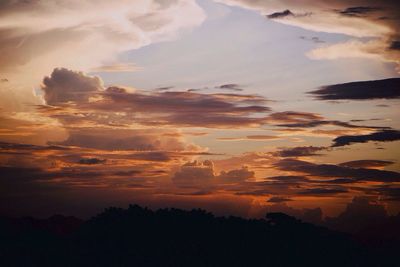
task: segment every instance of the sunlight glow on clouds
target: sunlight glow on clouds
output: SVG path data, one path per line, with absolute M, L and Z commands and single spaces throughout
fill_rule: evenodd
M 381 1 L 377 7 L 372 1 L 294 1 L 220 0 L 203 5 L 193 0 L 149 0 L 93 1 L 42 0 L 38 1 L 1 1 L 0 9 L 0 200 L 23 204 L 24 199 L 43 200 L 43 196 L 77 205 L 90 193 L 93 202 L 99 203 L 105 198 L 121 202 L 139 201 L 160 206 L 170 203 L 189 206 L 198 204 L 234 211 L 238 205 L 250 216 L 266 210 L 278 208 L 321 216 L 323 211 L 337 212 L 344 202 L 359 196 L 371 198 L 395 212 L 399 211 L 400 166 L 398 159 L 400 135 L 398 78 L 378 80 L 386 72 L 366 74 L 374 77 L 366 81 L 353 79 L 351 70 L 329 67 L 311 59 L 361 58 L 373 61 L 382 61 L 388 68 L 399 61 L 398 12 L 393 1 Z M 208 34 L 224 37 L 223 23 L 243 23 L 250 17 L 256 28 L 242 36 L 240 27 L 234 29 L 235 39 L 214 43 L 203 37 L 204 32 L 214 27 L 219 30 Z M 148 68 L 167 76 L 167 85 L 156 75 L 145 76 L 153 87 L 138 87 L 134 80 Z M 264 29 L 278 25 L 278 39 L 250 39 L 250 35 L 265 34 Z M 133 50 L 150 59 L 142 70 L 135 60 L 129 61 L 126 51 Z M 229 79 L 223 75 L 230 72 L 233 62 L 249 73 Z M 208 50 L 215 44 L 224 50 L 217 66 Z M 294 49 L 293 55 L 278 49 L 283 42 L 293 43 L 292 48 L 302 47 L 301 53 Z M 185 44 L 186 34 L 191 31 L 202 38 Z M 180 79 L 197 81 L 194 87 L 179 86 Z M 244 47 L 253 51 L 245 59 L 237 60 Z M 203 76 L 205 70 L 213 78 L 201 84 Z M 277 80 L 272 84 L 265 81 L 266 76 Z M 199 59 L 206 60 L 205 66 L 197 66 Z M 279 68 L 273 55 L 280 54 Z M 300 60 L 291 58 L 296 53 L 304 57 Z M 269 98 L 277 91 L 281 99 Z M 180 52 L 184 47 L 193 57 Z M 183 66 L 189 66 L 190 71 L 186 73 Z M 176 46 L 178 38 L 185 39 Z M 359 62 L 357 68 L 364 69 Z

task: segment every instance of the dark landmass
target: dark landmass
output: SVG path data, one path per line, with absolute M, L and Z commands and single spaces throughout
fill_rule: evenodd
M 186 211 L 177 209 L 161 209 L 154 211 L 132 204 L 128 209 L 108 208 L 102 213 L 86 221 L 75 218 L 58 215 L 45 219 L 24 218 L 16 219 L 0 218 L 0 266 L 184 266 L 398 266 L 399 239 L 391 235 L 377 239 L 373 236 L 351 235 L 301 221 L 284 213 L 268 213 L 265 219 L 245 219 L 237 217 L 217 217 L 203 210 Z M 393 227 L 398 226 L 399 215 L 390 220 Z

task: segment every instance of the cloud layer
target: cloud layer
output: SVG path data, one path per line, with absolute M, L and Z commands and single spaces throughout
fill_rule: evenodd
M 323 100 L 358 100 L 381 99 L 393 99 L 400 98 L 400 78 L 393 78 L 391 79 L 378 80 L 368 81 L 363 81 L 339 84 L 324 86 L 317 90 L 308 93 L 312 95 L 316 98 L 314 99 Z

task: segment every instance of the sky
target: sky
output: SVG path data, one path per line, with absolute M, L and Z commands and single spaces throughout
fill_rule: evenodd
M 218 214 L 260 218 L 267 211 L 282 211 L 302 217 L 308 211 L 318 209 L 323 217 L 337 215 L 357 199 L 366 205 L 383 207 L 389 215 L 400 213 L 400 10 L 393 0 L 374 1 L 214 0 L 88 0 L 41 0 L 37 1 L 7 0 L 0 3 L 0 214 L 15 216 L 25 215 L 46 216 L 56 213 L 89 216 L 107 206 L 124 206 L 133 203 L 154 207 L 205 208 Z

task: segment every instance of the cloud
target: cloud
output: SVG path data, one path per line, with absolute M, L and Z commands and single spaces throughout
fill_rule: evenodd
M 292 201 L 292 199 L 284 197 L 275 196 L 270 198 L 266 201 L 268 202 L 275 203 L 280 203 L 285 202 Z
M 230 113 L 245 114 L 260 112 L 260 113 L 269 111 L 269 108 L 261 105 L 242 105 L 250 102 L 262 104 L 266 100 L 258 96 L 230 94 L 205 94 L 190 92 L 184 92 L 174 91 L 147 93 L 143 92 L 128 92 L 122 88 L 114 87 L 108 87 L 102 95 L 106 100 L 97 102 L 93 104 L 93 108 L 109 108 L 110 101 L 120 106 L 114 107 L 126 110 L 130 109 L 137 112 L 146 111 L 144 112 L 162 113 L 179 112 L 180 116 L 182 112 L 193 113 L 199 113 L 208 112 L 216 114 L 226 114 Z
M 390 45 L 389 49 L 398 50 L 400 50 L 400 41 L 392 41 L 392 43 Z
M 55 145 L 70 146 L 74 146 L 86 148 L 92 148 L 106 150 L 125 150 L 148 151 L 195 151 L 200 147 L 186 143 L 182 137 L 167 136 L 162 134 L 168 132 L 167 130 L 158 131 L 160 130 L 142 129 L 111 129 L 99 127 L 94 128 L 83 128 L 69 129 L 69 137 L 65 140 L 61 142 L 55 142 L 49 143 Z
M 254 172 L 249 170 L 247 166 L 244 166 L 240 169 L 238 169 L 226 171 L 221 171 L 221 173 L 215 178 L 221 183 L 236 183 L 243 182 L 254 177 L 255 173 Z
M 378 194 L 381 200 L 384 201 L 400 201 L 400 187 L 397 185 L 389 185 L 385 184 L 387 185 L 378 186 L 371 188 L 365 189 L 366 193 L 373 194 Z
M 244 127 L 255 127 L 266 123 L 265 117 L 260 115 L 269 112 L 270 108 L 264 105 L 268 100 L 258 95 L 223 93 L 207 94 L 203 93 L 175 91 L 144 91 L 114 86 L 104 88 L 101 78 L 63 68 L 55 69 L 51 75 L 43 80 L 44 99 L 48 105 L 59 106 L 55 108 L 47 106 L 37 106 L 42 114 L 58 120 L 70 128 L 76 126 L 95 126 L 120 127 L 135 124 L 152 127 L 161 125 L 170 126 L 221 128 Z
M 243 91 L 243 90 L 240 86 L 240 85 L 232 83 L 233 84 L 225 84 L 217 86 L 214 88 L 227 90 L 238 91 Z
M 294 128 L 311 128 L 328 125 L 337 126 L 346 128 L 363 129 L 390 129 L 390 127 L 373 126 L 369 126 L 357 125 L 346 122 L 335 120 L 327 120 L 319 114 L 307 112 L 287 111 L 283 112 L 279 112 L 270 114 L 266 117 L 266 121 L 279 127 Z M 290 131 L 292 130 L 285 129 L 285 131 Z
M 371 225 L 375 224 L 377 222 L 381 222 L 388 218 L 388 214 L 384 207 L 378 203 L 374 203 L 371 198 L 365 197 L 354 197 L 352 201 L 347 206 L 345 210 L 335 218 L 326 218 L 326 224 L 332 228 L 337 229 L 348 232 L 359 232 Z
M 203 162 L 194 161 L 192 162 L 188 162 L 181 166 L 180 170 L 176 172 L 172 179 L 173 183 L 179 186 L 207 186 L 211 184 L 215 178 L 213 164 L 211 161 L 207 161 Z
M 326 188 L 327 187 L 319 188 L 312 188 L 306 189 L 298 192 L 296 193 L 300 195 L 313 196 L 331 196 L 343 193 L 347 193 L 349 191 L 345 188 L 336 186 L 338 187 Z
M 202 162 L 197 161 L 189 162 L 182 165 L 180 169 L 175 174 L 172 179 L 175 185 L 182 187 L 211 187 L 223 184 L 234 184 L 243 182 L 254 177 L 254 172 L 249 170 L 245 165 L 240 169 L 235 169 L 227 171 L 221 171 L 220 174 L 216 174 L 214 170 L 214 164 L 211 160 L 206 160 Z
M 134 72 L 140 70 L 141 68 L 137 66 L 133 63 L 115 63 L 113 64 L 104 65 L 97 67 L 93 68 L 89 71 L 94 72 Z
M 326 42 L 320 39 L 320 38 L 315 36 L 310 38 L 311 37 L 301 36 L 300 35 L 300 39 L 309 41 L 313 42 L 317 44 L 325 43 Z
M 117 62 L 119 55 L 124 52 L 135 49 L 154 43 L 176 39 L 181 33 L 186 32 L 200 25 L 206 19 L 206 14 L 195 0 L 160 1 L 156 0 L 122 0 L 115 3 L 102 0 L 87 0 L 83 1 L 75 0 L 34 1 L 17 0 L 13 1 L 2 1 L 0 13 L 0 76 L 6 76 L 18 96 L 15 101 L 22 106 L 14 105 L 14 110 L 23 108 L 23 103 L 27 102 L 22 97 L 28 98 L 30 102 L 39 102 L 32 97 L 32 87 L 39 86 L 42 77 L 58 67 L 88 71 L 101 66 L 106 66 L 108 71 L 112 70 L 127 70 L 126 66 L 116 66 L 111 62 Z M 12 98 L 8 93 L 7 98 Z
M 79 164 L 88 164 L 86 165 L 99 164 L 103 163 L 107 160 L 104 159 L 94 158 L 83 158 L 78 161 Z
M 315 113 L 304 112 L 290 111 L 287 111 L 283 112 L 279 112 L 273 113 L 268 116 L 268 120 L 271 122 L 278 123 L 302 123 L 312 121 L 318 121 L 323 119 L 324 118 L 320 115 Z
M 361 17 L 369 13 L 379 11 L 382 9 L 378 7 L 368 6 L 356 6 L 354 7 L 349 7 L 342 10 L 336 10 L 336 12 L 342 15 L 349 16 Z
M 280 1 L 231 0 L 217 0 L 228 5 L 238 6 L 254 10 L 270 18 L 279 23 L 300 27 L 312 31 L 345 34 L 354 38 L 350 41 L 316 48 L 306 54 L 313 59 L 325 59 L 348 58 L 360 57 L 377 59 L 383 61 L 400 63 L 400 55 L 399 50 L 394 49 L 390 49 L 393 43 L 399 40 L 400 33 L 399 22 L 400 14 L 396 1 L 389 0 L 379 1 L 365 0 L 359 1 L 354 5 L 348 1 L 342 0 L 328 1 L 316 1 L 310 2 L 290 0 Z M 367 39 L 362 39 L 362 37 L 370 37 Z
M 381 99 L 387 99 L 400 98 L 400 78 L 391 78 L 391 79 L 364 81 L 354 82 L 324 86 L 314 91 L 308 93 L 312 95 L 316 98 L 314 99 L 323 100 L 358 100 Z
M 221 137 L 217 138 L 217 140 L 224 141 L 242 141 L 246 140 L 255 141 L 263 141 L 279 139 L 279 137 L 278 136 L 264 135 L 247 135 L 249 136 L 241 137 Z
M 388 182 L 400 182 L 400 173 L 392 171 L 379 170 L 375 169 L 361 168 L 353 168 L 344 166 L 329 164 L 317 164 L 299 160 L 293 159 L 285 159 L 273 164 L 277 169 L 287 171 L 292 171 L 296 172 L 305 173 L 312 176 L 327 177 L 346 177 L 354 179 L 358 181 L 365 181 Z
M 286 148 L 282 150 L 273 153 L 274 156 L 283 157 L 293 157 L 312 156 L 318 156 L 322 154 L 317 153 L 315 153 L 323 150 L 327 150 L 327 148 L 325 147 L 303 146 L 305 147 L 300 147 Z
M 339 164 L 339 166 L 349 167 L 354 168 L 375 168 L 384 167 L 392 164 L 395 163 L 391 161 L 375 160 L 357 160 L 353 161 L 350 161 Z
M 349 145 L 356 143 L 366 143 L 370 141 L 383 142 L 396 141 L 400 140 L 400 131 L 394 130 L 381 130 L 383 131 L 372 132 L 374 133 L 363 135 L 350 135 L 340 136 L 334 139 L 333 138 L 333 142 L 332 147 L 337 147 Z
M 81 72 L 77 72 L 73 71 L 63 68 L 54 69 L 51 75 L 43 79 L 43 84 L 42 89 L 44 92 L 44 99 L 48 105 L 57 105 L 69 102 L 87 102 L 90 96 L 104 88 L 103 87 L 102 80 L 96 76 L 88 76 Z
M 272 19 L 281 18 L 289 16 L 293 16 L 294 14 L 289 10 L 287 9 L 281 12 L 277 12 L 267 15 L 267 18 Z

